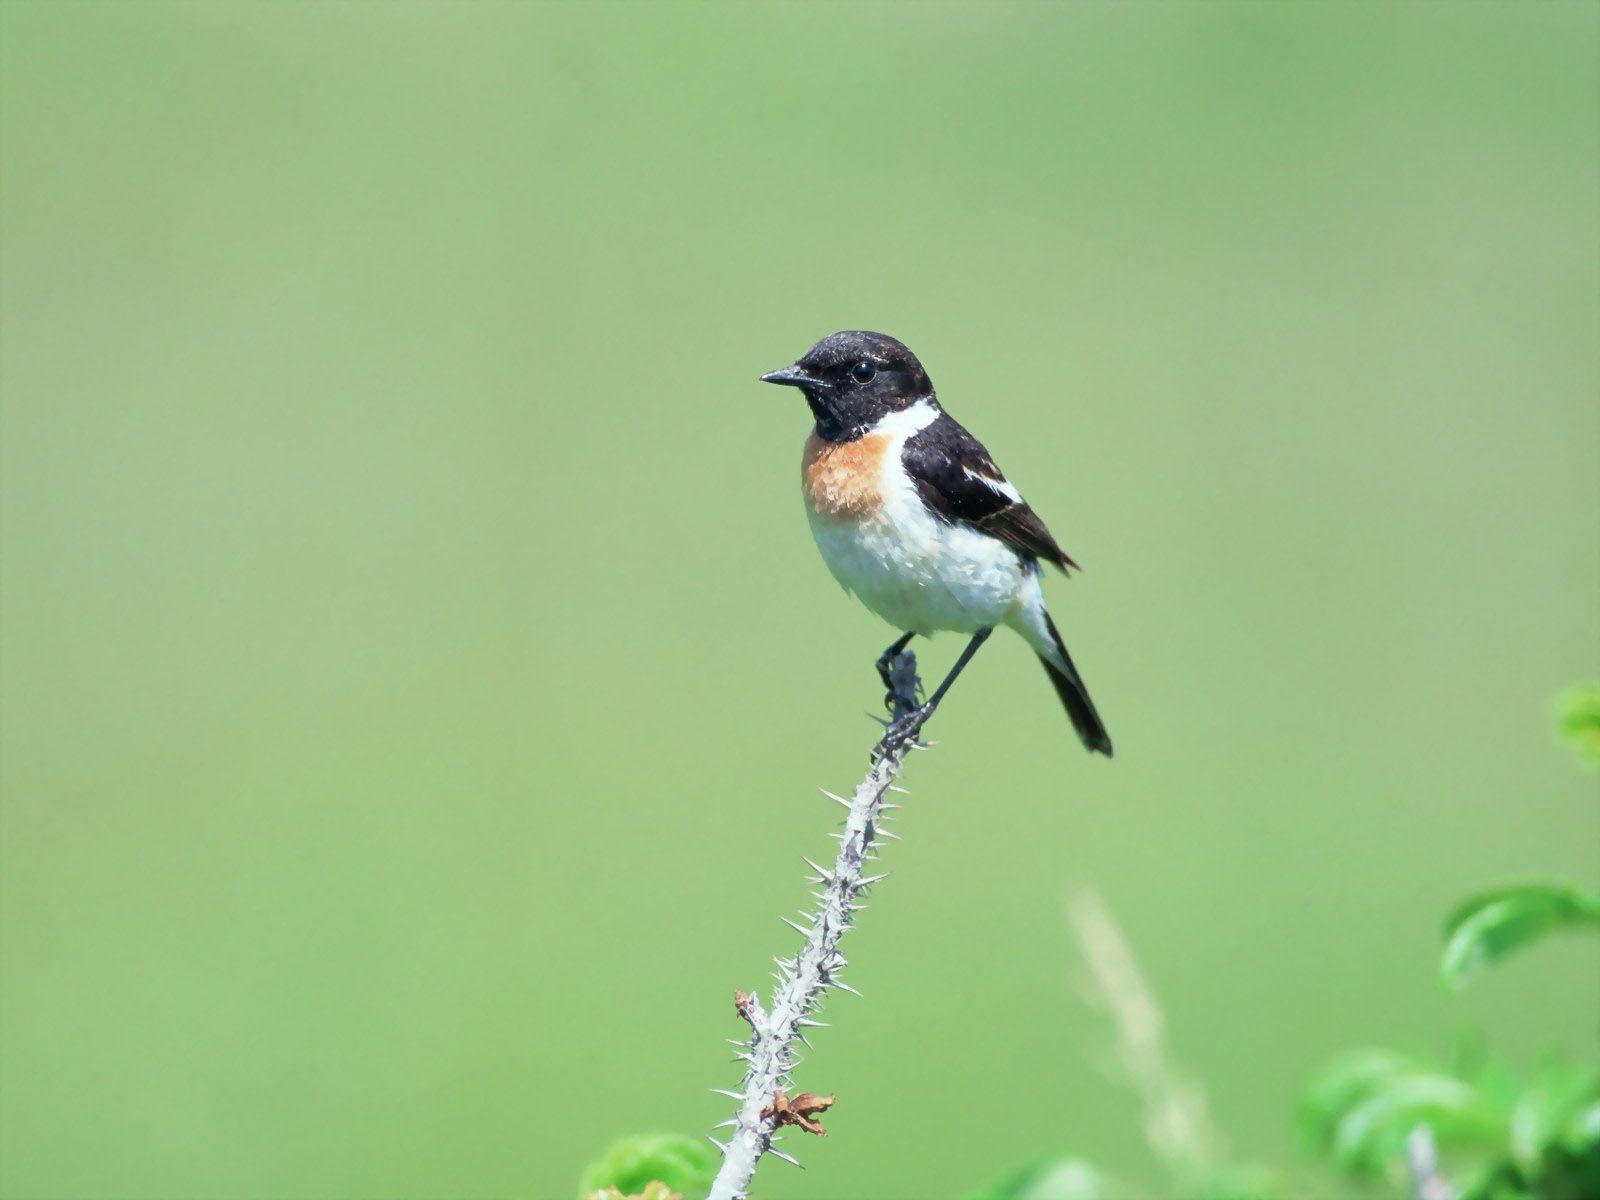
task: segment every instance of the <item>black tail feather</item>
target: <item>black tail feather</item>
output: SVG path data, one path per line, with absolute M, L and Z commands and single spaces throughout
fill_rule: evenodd
M 1062 662 L 1066 668 L 1064 672 L 1043 655 L 1039 656 L 1084 746 L 1090 751 L 1113 757 L 1113 748 L 1109 734 L 1092 701 L 1052 620 L 1046 613 L 1045 622 Z

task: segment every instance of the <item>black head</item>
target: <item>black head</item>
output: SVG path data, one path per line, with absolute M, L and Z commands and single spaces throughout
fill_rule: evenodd
M 793 365 L 761 376 L 762 381 L 801 388 L 815 417 L 818 435 L 829 442 L 851 441 L 891 412 L 907 409 L 922 399 L 934 401 L 933 385 L 914 354 L 899 341 L 887 335 L 865 331 L 843 331 L 820 340 Z

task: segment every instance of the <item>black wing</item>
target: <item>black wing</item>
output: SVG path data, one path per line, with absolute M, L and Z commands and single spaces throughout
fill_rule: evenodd
M 942 412 L 936 421 L 907 440 L 902 451 L 902 463 L 926 504 L 937 514 L 950 522 L 962 522 L 1000 539 L 1021 554 L 1050 562 L 1064 571 L 1076 565 L 1059 546 L 1043 522 L 1023 500 L 996 465 L 984 445 L 947 414 Z

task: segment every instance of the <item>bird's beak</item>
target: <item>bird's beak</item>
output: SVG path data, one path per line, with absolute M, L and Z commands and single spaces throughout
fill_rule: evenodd
M 809 375 L 796 364 L 760 376 L 761 381 L 779 385 L 792 386 L 815 391 L 827 390 L 828 386 L 826 381 Z

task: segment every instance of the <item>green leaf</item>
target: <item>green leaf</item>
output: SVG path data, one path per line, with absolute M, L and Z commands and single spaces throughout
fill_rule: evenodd
M 672 1191 L 691 1196 L 706 1194 L 713 1182 L 718 1158 L 710 1143 L 672 1134 L 651 1134 L 622 1138 L 609 1147 L 604 1156 L 589 1165 L 581 1175 L 579 1198 L 612 1186 L 625 1194 L 640 1193 L 651 1182 L 662 1182 Z
M 1341 1122 L 1350 1110 L 1368 1099 L 1396 1079 L 1425 1069 L 1416 1059 L 1383 1049 L 1365 1049 L 1343 1053 L 1315 1075 L 1303 1095 L 1300 1106 L 1300 1125 L 1302 1136 L 1308 1145 L 1317 1150 L 1331 1150 Z
M 1477 1167 L 1461 1181 L 1457 1200 L 1541 1200 L 1523 1180 L 1507 1160 L 1499 1160 L 1490 1164 Z
M 1429 1124 L 1441 1146 L 1503 1149 L 1506 1134 L 1504 1111 L 1468 1081 L 1387 1050 L 1365 1050 L 1340 1056 L 1313 1079 L 1302 1100 L 1300 1123 L 1305 1139 L 1352 1175 L 1370 1177 L 1383 1174 L 1388 1165 L 1403 1159 L 1406 1139 L 1418 1125 Z
M 1557 703 L 1559 715 L 1558 729 L 1562 737 L 1570 743 L 1581 757 L 1594 764 L 1600 764 L 1600 684 L 1591 683 L 1570 688 L 1559 697 Z
M 1350 1110 L 1340 1122 L 1333 1146 L 1334 1161 L 1355 1175 L 1378 1175 L 1389 1163 L 1403 1159 L 1407 1137 L 1418 1125 L 1429 1125 L 1441 1145 L 1494 1145 L 1503 1139 L 1503 1119 L 1485 1105 L 1475 1089 L 1460 1079 L 1442 1074 L 1422 1073 L 1397 1077 Z
M 1084 1160 L 1072 1158 L 1049 1158 L 1031 1164 L 997 1184 L 968 1195 L 964 1200 L 1109 1200 L 1116 1194 L 1104 1176 L 1093 1166 Z
M 1526 1083 L 1525 1078 L 1500 1059 L 1483 1056 L 1477 1058 L 1451 1063 L 1448 1068 L 1452 1074 L 1469 1082 L 1487 1102 L 1499 1111 L 1509 1114 L 1525 1091 Z
M 1600 928 L 1600 896 L 1570 885 L 1552 882 L 1538 882 L 1500 887 L 1471 897 L 1457 906 L 1445 921 L 1445 946 L 1440 967 L 1442 980 L 1449 986 L 1459 986 L 1476 971 L 1552 932 L 1563 929 Z
M 1600 1135 L 1600 1069 L 1555 1065 L 1546 1068 L 1535 1077 L 1516 1104 L 1510 1119 L 1510 1143 L 1512 1158 L 1523 1173 L 1532 1177 L 1539 1172 L 1547 1154 L 1567 1149 L 1580 1150 Z
M 1535 1193 L 1539 1200 L 1593 1200 L 1600 1195 L 1600 1152 L 1591 1146 L 1585 1153 L 1555 1151 L 1548 1155 L 1539 1177 Z
M 1563 1146 L 1575 1153 L 1589 1152 L 1600 1158 L 1600 1102 L 1594 1102 L 1582 1108 L 1574 1114 L 1562 1136 Z

